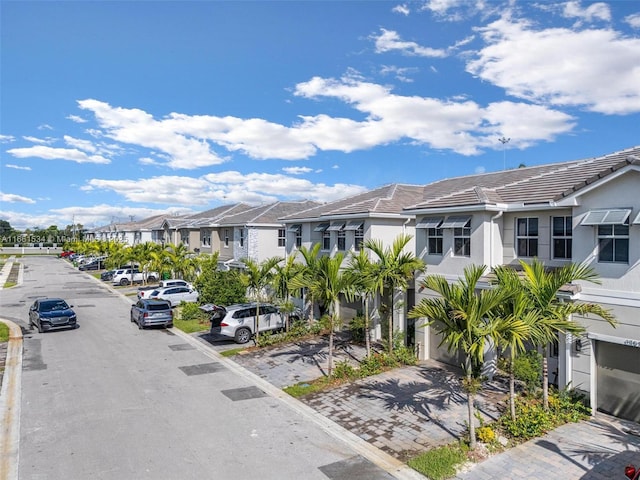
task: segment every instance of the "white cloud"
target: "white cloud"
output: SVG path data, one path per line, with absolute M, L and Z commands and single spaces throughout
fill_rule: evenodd
M 565 4 L 563 14 L 567 18 L 577 18 L 581 21 L 589 22 L 593 22 L 594 20 L 611 21 L 611 14 L 609 5 L 603 2 L 593 3 L 583 9 L 579 1 L 570 1 Z
M 72 219 L 77 223 L 82 223 L 85 227 L 89 226 L 94 227 L 106 225 L 110 223 L 114 220 L 120 222 L 128 222 L 131 218 L 138 220 L 161 214 L 178 214 L 191 213 L 192 209 L 181 207 L 174 207 L 166 209 L 155 209 L 144 207 L 138 207 L 122 206 L 106 204 L 99 204 L 92 206 L 73 206 L 56 209 L 52 209 L 51 212 L 66 220 L 67 225 L 71 223 Z M 58 223 L 59 226 L 64 223 Z
M 76 123 L 86 123 L 89 121 L 77 115 L 70 115 L 66 117 L 66 118 Z
M 51 137 L 47 137 L 43 139 L 38 137 L 28 136 L 22 136 L 23 139 L 32 143 L 41 144 L 46 145 L 54 143 L 56 139 Z
M 408 76 L 417 72 L 418 72 L 418 69 L 414 67 L 408 67 L 386 66 L 382 66 L 380 73 L 383 75 L 392 75 L 400 81 L 407 83 L 412 83 L 414 80 Z
M 467 66 L 469 72 L 506 90 L 509 95 L 548 105 L 583 107 L 591 111 L 607 114 L 627 114 L 640 112 L 640 38 L 627 38 L 618 32 L 608 29 L 590 29 L 577 31 L 561 28 L 536 30 L 525 21 L 513 22 L 502 18 L 479 30 L 487 44 Z
M 33 199 L 23 196 L 15 194 L 11 194 L 0 192 L 0 201 L 8 203 L 23 203 L 32 204 L 37 203 Z
M 96 190 L 110 190 L 122 196 L 129 202 L 205 206 L 215 202 L 244 202 L 253 204 L 273 202 L 279 199 L 289 200 L 306 199 L 322 201 L 328 201 L 365 191 L 365 188 L 357 185 L 343 184 L 328 185 L 321 183 L 315 184 L 307 180 L 279 174 L 251 173 L 246 175 L 236 171 L 228 171 L 217 173 L 211 173 L 197 178 L 178 176 L 161 176 L 131 180 L 114 180 L 92 179 L 81 189 L 88 192 Z
M 633 14 L 629 15 L 624 19 L 626 23 L 630 25 L 633 28 L 640 29 L 640 13 L 636 13 L 638 14 Z
M 397 32 L 388 30 L 382 28 L 380 36 L 372 35 L 371 38 L 375 41 L 376 53 L 383 53 L 397 50 L 404 54 L 414 56 L 442 58 L 447 56 L 447 51 L 442 49 L 436 49 L 427 47 L 423 47 L 414 42 L 406 41 L 402 41 Z
M 464 99 L 457 101 L 415 96 L 411 97 L 393 95 L 389 88 L 348 78 L 337 80 L 316 78 L 298 85 L 294 94 L 311 98 L 324 97 L 337 98 L 366 114 L 368 119 L 361 122 L 340 118 L 333 118 L 322 115 L 304 118 L 300 129 L 322 150 L 352 151 L 407 139 L 415 143 L 426 144 L 433 148 L 451 150 L 463 155 L 476 155 L 484 148 L 495 148 L 495 135 L 499 132 L 518 131 L 517 146 L 529 145 L 536 142 L 552 140 L 556 135 L 570 131 L 573 126 L 573 118 L 567 114 L 544 107 L 521 103 L 505 102 L 490 104 L 485 107 Z M 522 122 L 522 118 L 527 118 L 527 122 Z
M 10 143 L 15 141 L 15 137 L 11 135 L 4 135 L 0 134 L 0 143 Z
M 25 166 L 20 166 L 13 164 L 5 164 L 5 167 L 19 170 L 23 170 L 30 171 L 31 169 L 31 167 Z
M 87 155 L 86 153 L 76 149 L 54 148 L 46 146 L 34 146 L 32 147 L 10 149 L 6 152 L 18 158 L 29 158 L 33 157 L 48 160 L 64 160 L 73 161 L 79 163 L 86 163 L 107 164 L 111 161 L 99 155 Z
M 474 173 L 477 174 L 482 174 L 486 172 L 486 168 L 483 166 L 478 166 L 474 169 Z
M 63 137 L 66 144 L 77 149 L 85 151 L 91 153 L 96 153 L 97 149 L 92 142 L 85 140 L 76 138 L 66 135 Z
M 294 175 L 308 173 L 313 171 L 313 169 L 308 167 L 284 167 L 282 170 L 286 173 Z
M 46 124 L 42 124 L 37 127 L 40 130 L 54 130 L 54 128 L 50 125 Z
M 407 4 L 400 4 L 402 5 L 398 5 L 393 8 L 392 7 L 392 12 L 401 14 L 405 16 L 407 16 L 410 14 L 410 10 Z

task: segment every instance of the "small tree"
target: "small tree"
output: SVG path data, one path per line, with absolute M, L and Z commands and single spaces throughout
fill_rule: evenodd
M 374 275 L 374 266 L 365 250 L 363 249 L 356 255 L 351 257 L 349 264 L 346 271 L 350 277 L 350 281 L 356 294 L 361 297 L 364 311 L 364 332 L 367 358 L 371 353 L 370 317 L 369 306 L 369 301 L 376 291 L 376 285 Z
M 370 239 L 365 242 L 364 246 L 372 252 L 377 257 L 372 269 L 372 279 L 376 291 L 384 297 L 386 293 L 389 297 L 389 307 L 388 332 L 387 336 L 389 353 L 393 353 L 393 329 L 394 297 L 397 290 L 405 292 L 408 287 L 408 283 L 414 276 L 417 271 L 421 271 L 424 267 L 424 262 L 409 251 L 405 251 L 406 246 L 412 238 L 412 235 L 400 234 L 394 241 L 391 247 L 384 248 L 382 241 L 375 239 Z
M 261 300 L 266 287 L 271 283 L 274 277 L 276 267 L 283 259 L 280 257 L 273 257 L 263 261 L 259 264 L 251 259 L 246 258 L 241 260 L 245 265 L 245 271 L 241 274 L 250 295 L 256 303 L 256 311 L 254 319 L 254 335 L 256 339 L 259 338 L 259 313 Z
M 422 286 L 438 293 L 439 297 L 424 299 L 409 312 L 410 318 L 427 318 L 426 325 L 431 325 L 442 338 L 440 345 L 447 345 L 448 351 L 454 353 L 461 352 L 464 356 L 462 368 L 464 372 L 463 386 L 467 395 L 470 448 L 475 449 L 476 445 L 474 405 L 475 396 L 480 386 L 479 380 L 473 370 L 484 362 L 484 353 L 489 340 L 495 337 L 495 322 L 491 321 L 497 309 L 508 297 L 508 292 L 499 289 L 487 290 L 478 290 L 477 283 L 485 271 L 485 267 L 472 265 L 464 269 L 464 277 L 451 285 L 444 277 L 437 275 L 427 275 L 422 282 Z

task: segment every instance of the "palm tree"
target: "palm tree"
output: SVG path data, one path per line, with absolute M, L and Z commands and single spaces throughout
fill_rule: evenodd
M 344 258 L 343 253 L 339 253 L 333 257 L 325 256 L 319 258 L 317 262 L 315 276 L 309 285 L 309 289 L 313 296 L 324 303 L 328 307 L 329 323 L 329 344 L 328 367 L 328 377 L 331 378 L 333 369 L 333 349 L 335 329 L 338 324 L 340 316 L 339 310 L 340 302 L 340 295 L 349 293 L 351 287 L 350 278 L 342 269 L 342 265 Z
M 254 333 L 256 340 L 259 336 L 259 312 L 261 299 L 265 289 L 272 281 L 274 277 L 274 269 L 283 259 L 280 257 L 272 257 L 265 260 L 259 264 L 253 260 L 248 258 L 242 259 L 242 261 L 245 265 L 245 270 L 242 275 L 250 296 L 253 297 L 256 303 L 256 309 L 254 325 Z
M 368 358 L 371 352 L 369 306 L 369 302 L 376 290 L 375 280 L 373 276 L 373 265 L 369 256 L 364 249 L 361 249 L 357 255 L 352 255 L 346 271 L 350 278 L 354 289 L 361 298 L 363 303 L 366 352 Z
M 273 280 L 273 284 L 275 289 L 276 295 L 281 301 L 280 309 L 286 313 L 286 324 L 285 329 L 288 329 L 289 323 L 289 316 L 296 309 L 291 300 L 292 294 L 302 289 L 294 287 L 294 279 L 302 274 L 302 265 L 296 262 L 295 256 L 288 256 L 283 265 L 279 264 L 275 267 L 275 275 Z
M 167 260 L 173 274 L 173 278 L 183 278 L 185 273 L 188 269 L 189 260 L 188 255 L 189 251 L 187 246 L 182 243 L 178 245 L 170 245 L 167 249 Z
M 396 291 L 406 292 L 409 282 L 414 276 L 417 271 L 423 270 L 425 263 L 411 252 L 403 250 L 413 237 L 407 234 L 400 234 L 394 241 L 391 247 L 384 248 L 382 241 L 375 239 L 370 239 L 365 242 L 364 247 L 372 251 L 377 258 L 372 274 L 376 291 L 383 295 L 388 294 L 390 301 L 389 305 L 388 334 L 388 343 L 389 353 L 393 353 L 393 328 L 394 298 Z
M 319 253 L 321 245 L 318 243 L 313 245 L 311 249 L 309 249 L 304 246 L 298 247 L 298 252 L 302 257 L 304 261 L 304 265 L 297 281 L 296 282 L 296 288 L 304 289 L 309 298 L 310 307 L 309 320 L 309 326 L 314 322 L 314 304 L 315 300 L 312 292 L 307 287 L 313 280 L 316 274 L 319 258 Z
M 485 267 L 472 265 L 464 269 L 464 277 L 452 284 L 440 275 L 429 275 L 421 282 L 422 286 L 438 293 L 439 297 L 424 299 L 409 312 L 409 318 L 427 318 L 426 325 L 432 325 L 442 338 L 440 345 L 446 344 L 449 352 L 460 352 L 464 355 L 463 368 L 465 377 L 463 385 L 467 394 L 470 449 L 476 449 L 474 410 L 474 399 L 479 387 L 479 381 L 474 376 L 474 368 L 483 364 L 486 345 L 495 335 L 495 323 L 492 318 L 498 308 L 508 297 L 508 293 L 505 289 L 478 290 L 477 283 L 485 271 Z
M 536 311 L 539 319 L 537 337 L 540 341 L 539 346 L 545 347 L 561 333 L 578 334 L 584 332 L 584 327 L 569 320 L 572 314 L 584 315 L 593 313 L 605 320 L 615 327 L 616 323 L 615 317 L 607 310 L 599 304 L 589 303 L 564 302 L 558 298 L 558 293 L 563 286 L 577 281 L 586 281 L 598 284 L 600 283 L 597 273 L 589 265 L 572 263 L 551 271 L 547 270 L 542 262 L 534 258 L 530 265 L 520 260 L 523 269 L 522 286 L 530 303 L 529 308 Z M 543 407 L 548 410 L 548 361 L 546 353 L 543 357 Z
M 494 338 L 496 346 L 508 352 L 509 356 L 508 372 L 509 376 L 509 399 L 510 413 L 512 420 L 516 420 L 515 399 L 515 378 L 514 363 L 517 356 L 526 352 L 528 344 L 535 344 L 543 339 L 537 337 L 540 333 L 538 327 L 540 320 L 537 311 L 529 308 L 531 304 L 522 287 L 520 279 L 516 271 L 507 267 L 496 267 L 495 272 L 496 276 L 495 285 L 507 293 L 508 297 L 497 309 L 498 313 L 494 319 L 496 323 L 496 329 Z

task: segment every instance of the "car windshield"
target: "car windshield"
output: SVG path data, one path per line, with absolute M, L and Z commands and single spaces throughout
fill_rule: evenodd
M 69 308 L 67 303 L 63 300 L 54 300 L 50 301 L 40 302 L 40 312 L 46 312 L 60 310 L 64 310 Z
M 169 305 L 167 304 L 161 303 L 163 304 L 148 304 L 148 310 L 153 311 L 166 310 L 170 309 Z

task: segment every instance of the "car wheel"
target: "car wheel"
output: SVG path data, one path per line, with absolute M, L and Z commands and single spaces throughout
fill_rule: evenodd
M 248 342 L 251 338 L 251 331 L 247 328 L 241 328 L 236 331 L 234 338 L 236 343 L 243 344 Z
M 130 315 L 130 320 L 133 324 L 135 321 L 133 315 Z
M 122 286 L 130 285 L 128 284 L 130 283 L 128 279 L 124 278 L 122 278 L 119 283 Z
M 152 275 L 147 278 L 148 283 L 149 282 L 155 282 L 157 280 L 155 276 Z
M 142 324 L 139 322 L 137 322 L 138 328 L 140 330 L 142 330 L 144 328 Z
M 37 325 L 37 329 L 39 333 L 43 333 L 44 331 L 42 327 L 41 322 L 38 322 Z

